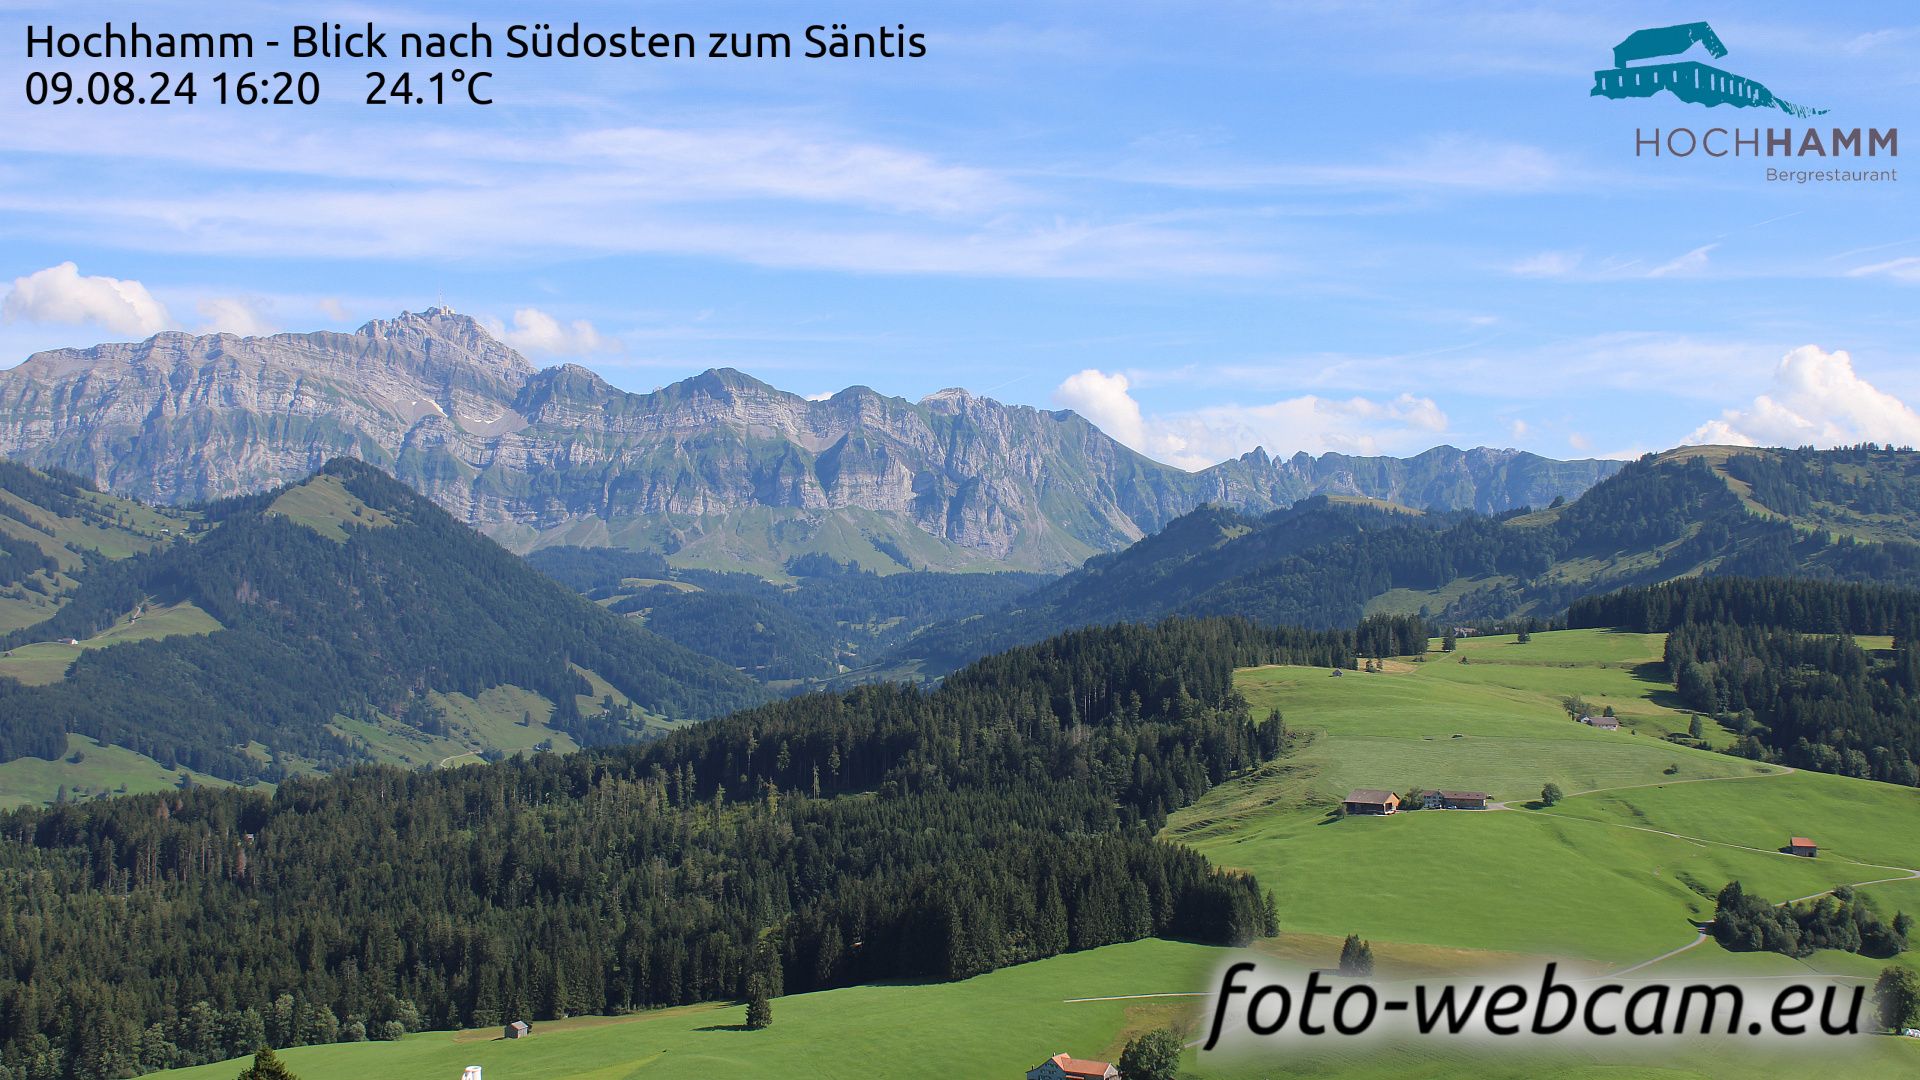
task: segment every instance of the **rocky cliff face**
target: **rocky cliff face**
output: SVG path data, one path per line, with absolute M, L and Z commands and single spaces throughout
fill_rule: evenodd
M 246 338 L 163 334 L 144 342 L 40 353 L 0 376 L 0 454 L 88 475 L 112 491 L 152 501 L 187 502 L 254 491 L 306 476 L 332 456 L 349 455 L 377 464 L 512 547 L 579 543 L 661 548 L 680 563 L 775 570 L 790 556 L 813 550 L 879 568 L 996 566 L 1062 570 L 1095 553 L 1124 546 L 1204 502 L 1270 510 L 1314 493 L 1367 495 L 1416 505 L 1498 510 L 1577 494 L 1617 468 L 1613 461 L 1558 462 L 1512 451 L 1440 447 L 1412 459 L 1248 455 L 1196 474 L 1164 466 L 1126 449 L 1075 414 L 1012 406 L 949 389 L 914 403 L 859 387 L 813 402 L 729 370 L 710 371 L 649 394 L 626 394 L 577 365 L 538 371 L 469 318 L 439 308 L 368 324 L 357 332 Z

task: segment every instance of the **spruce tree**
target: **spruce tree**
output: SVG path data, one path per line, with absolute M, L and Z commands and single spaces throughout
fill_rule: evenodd
M 1370 977 L 1374 970 L 1374 960 L 1370 944 L 1351 933 L 1343 942 L 1338 969 L 1342 975 L 1354 977 Z
M 252 1065 L 240 1073 L 236 1080 L 297 1080 L 296 1076 L 279 1060 L 272 1048 L 261 1048 L 256 1054 Z
M 772 1022 L 771 1006 L 767 991 L 765 976 L 756 973 L 748 978 L 747 991 L 748 1000 L 746 1016 L 746 1025 L 749 1030 L 761 1030 L 770 1026 Z

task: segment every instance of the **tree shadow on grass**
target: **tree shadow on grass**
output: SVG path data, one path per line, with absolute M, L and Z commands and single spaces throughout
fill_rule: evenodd
M 1659 661 L 1647 661 L 1633 666 L 1629 672 L 1636 682 L 1657 684 L 1662 688 L 1651 691 L 1648 695 L 1648 700 L 1661 707 L 1680 712 L 1688 711 L 1688 707 L 1678 693 L 1672 688 L 1666 663 Z
M 741 1024 L 721 1025 L 717 1024 L 696 1028 L 697 1032 L 746 1032 L 754 1030 L 743 1023 Z

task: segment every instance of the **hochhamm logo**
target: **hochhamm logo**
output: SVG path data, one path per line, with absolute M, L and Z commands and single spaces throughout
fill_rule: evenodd
M 1825 115 L 1829 110 L 1798 104 L 1779 97 L 1764 83 L 1685 56 L 1697 47 L 1714 60 L 1725 58 L 1729 49 L 1705 21 L 1636 30 L 1613 48 L 1614 67 L 1595 71 L 1589 96 L 1620 100 L 1653 97 L 1664 92 L 1685 103 L 1711 108 L 1724 105 L 1739 109 L 1776 110 L 1802 122 Z M 1898 129 L 1806 125 L 1799 127 L 1712 127 L 1701 130 L 1686 126 L 1635 130 L 1635 157 L 1780 158 L 1898 158 Z M 1800 183 L 1840 181 L 1896 181 L 1898 172 L 1891 168 L 1837 170 L 1767 168 L 1767 180 Z
M 1707 22 L 1637 30 L 1614 48 L 1614 68 L 1597 71 L 1590 95 L 1619 99 L 1652 96 L 1665 90 L 1685 102 L 1711 107 L 1724 104 L 1739 107 L 1777 108 L 1798 119 L 1824 114 L 1827 110 L 1798 105 L 1776 97 L 1769 88 L 1759 82 L 1695 60 L 1676 60 L 1629 68 L 1630 62 L 1685 54 L 1697 43 L 1717 61 L 1729 52 Z

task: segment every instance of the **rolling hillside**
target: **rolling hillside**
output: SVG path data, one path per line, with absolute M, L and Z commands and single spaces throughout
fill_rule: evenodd
M 1404 613 L 1457 622 L 1557 616 L 1574 598 L 1694 575 L 1803 576 L 1909 585 L 1920 583 L 1920 453 L 1873 448 L 1820 451 L 1701 447 L 1676 450 L 1637 461 L 1576 499 L 1536 511 L 1489 516 L 1469 513 L 1423 513 L 1351 499 L 1315 498 L 1256 519 L 1218 506 L 1199 509 L 1125 551 L 1102 556 L 990 617 L 937 628 L 900 650 L 937 672 L 988 652 L 1073 627 L 1172 615 L 1235 614 L 1284 625 L 1343 626 L 1374 612 Z
M 1214 862 L 1253 870 L 1279 894 L 1282 935 L 1251 945 L 1251 954 L 1301 970 L 1330 966 L 1348 932 L 1373 943 L 1383 983 L 1537 970 L 1551 958 L 1589 975 L 1708 977 L 1764 986 L 1775 978 L 1871 980 L 1887 961 L 1826 950 L 1805 959 L 1723 950 L 1693 925 L 1713 912 L 1712 894 L 1732 878 L 1783 900 L 1857 882 L 1887 910 L 1920 910 L 1920 791 L 1794 771 L 1673 744 L 1662 737 L 1688 723 L 1660 666 L 1661 635 L 1582 630 L 1461 639 L 1457 654 L 1432 653 L 1334 679 L 1325 667 L 1267 666 L 1239 670 L 1234 679 L 1255 710 L 1281 709 L 1294 743 L 1281 758 L 1222 784 L 1170 818 L 1162 837 L 1203 850 Z M 954 983 L 854 987 L 775 998 L 771 1029 L 746 1032 L 736 1001 L 537 1025 L 534 1039 L 511 1044 L 489 1030 L 413 1034 L 395 1043 L 299 1047 L 282 1055 L 305 1080 L 401 1080 L 471 1064 L 526 1077 L 699 1078 L 719 1067 L 744 1078 L 883 1072 L 898 1060 L 900 1029 L 916 1031 L 915 1048 L 965 1075 L 1016 1075 L 1058 1050 L 1112 1060 L 1130 1034 L 1168 1023 L 1196 1032 L 1206 994 L 1232 950 L 1146 940 L 1046 959 Z M 1840 1076 L 1893 1080 L 1920 1068 L 1920 1042 L 1875 1037 L 1819 1049 L 1817 1059 L 1742 1040 L 1690 1040 L 1651 1047 L 1580 1045 L 1522 1050 L 1427 1042 L 1291 1044 L 1255 1059 L 1187 1053 L 1182 1073 L 1204 1080 L 1576 1078 L 1580 1080 L 1801 1080 L 1811 1061 Z M 1330 819 L 1328 811 L 1349 786 L 1473 786 L 1491 792 L 1506 810 L 1408 812 L 1384 819 Z M 1570 722 L 1559 702 L 1569 694 L 1617 711 L 1624 729 L 1605 733 Z M 1821 859 L 1796 859 L 1775 850 L 1790 832 L 1821 838 Z M 233 1062 L 164 1074 L 170 1080 L 218 1080 L 237 1068 Z M 1544 782 L 1559 783 L 1569 796 L 1551 809 L 1530 805 Z M 1911 951 L 1893 962 L 1920 965 Z
M 117 560 L 94 556 L 45 618 L 0 638 L 0 760 L 66 761 L 76 736 L 152 759 L 165 772 L 185 771 L 237 782 L 274 781 L 294 772 L 375 759 L 425 765 L 529 748 L 556 749 L 635 738 L 670 721 L 707 717 L 765 699 L 764 691 L 728 666 L 680 647 L 573 595 L 372 467 L 342 460 L 305 482 L 275 492 L 211 505 L 192 521 L 188 539 L 154 540 L 150 550 Z M 78 774 L 60 781 L 102 790 Z M 130 518 L 140 528 L 165 517 Z M 87 507 L 98 497 L 70 495 Z

